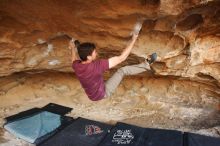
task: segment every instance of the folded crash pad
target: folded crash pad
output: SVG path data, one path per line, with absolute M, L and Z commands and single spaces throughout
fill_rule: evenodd
M 63 115 L 64 115 L 72 111 L 72 108 L 60 105 L 54 103 L 50 103 L 48 104 L 40 109 L 42 109 L 42 110 L 51 112 L 56 114 Z
M 37 139 L 42 137 L 58 128 L 60 125 L 61 127 L 61 116 L 56 114 L 45 111 L 33 115 L 26 118 L 24 118 L 11 122 L 8 123 L 4 125 L 4 128 L 14 135 L 31 143 L 35 143 L 37 140 Z
M 71 108 L 66 107 L 51 103 L 42 108 L 33 108 L 5 118 L 6 123 L 4 124 L 4 128 L 14 135 L 31 143 L 39 144 L 66 126 L 73 121 L 73 118 L 65 116 L 63 115 L 68 112 L 69 112 L 73 109 Z
M 39 108 L 34 108 L 24 111 L 21 112 L 17 114 L 13 115 L 10 116 L 5 118 L 6 123 L 14 121 L 28 116 L 32 116 L 34 114 L 41 112 L 41 109 Z

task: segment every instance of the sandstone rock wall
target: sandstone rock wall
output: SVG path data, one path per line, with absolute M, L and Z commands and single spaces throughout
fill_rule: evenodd
M 178 1 L 174 0 L 135 0 L 124 1 L 122 0 L 91 0 L 87 1 L 75 0 L 73 1 L 69 0 L 65 1 L 53 0 L 48 1 L 40 0 L 22 1 L 14 0 L 10 1 L 2 0 L 0 4 L 0 48 L 0 61 L 2 65 L 0 72 L 0 76 L 4 76 L 9 75 L 15 72 L 25 71 L 50 70 L 56 70 L 68 72 L 71 71 L 70 51 L 66 48 L 69 40 L 68 36 L 72 36 L 82 41 L 90 41 L 96 43 L 101 53 L 101 57 L 108 57 L 113 55 L 112 50 L 119 52 L 125 47 L 129 39 L 130 33 L 136 20 L 141 17 L 146 19 L 142 31 L 133 51 L 137 56 L 132 56 L 134 60 L 138 60 L 138 56 L 141 57 L 156 51 L 162 59 L 153 66 L 157 75 L 170 75 L 199 80 L 204 80 L 210 78 L 218 84 L 220 80 L 220 59 L 220 31 L 219 27 L 220 19 L 220 3 L 217 1 L 191 0 L 186 2 L 182 0 Z M 128 62 L 127 64 L 133 64 Z
M 80 116 L 109 123 L 113 123 L 117 121 L 122 121 L 140 126 L 166 128 L 197 132 L 209 135 L 219 136 L 220 106 L 220 0 L 214 0 L 91 0 L 0 0 L 0 7 L 0 105 L 0 126 L 2 126 L 4 117 L 35 106 L 43 106 L 47 103 L 52 102 L 73 107 L 73 111 L 70 115 L 74 117 Z M 100 58 L 107 58 L 119 54 L 126 46 L 130 38 L 130 33 L 138 18 L 145 18 L 143 28 L 129 58 L 121 66 L 139 63 L 149 54 L 157 51 L 159 58 L 152 66 L 153 73 L 148 72 L 135 76 L 127 77 L 122 83 L 112 98 L 96 102 L 89 101 L 79 83 L 74 76 L 71 67 L 71 53 L 67 46 L 71 36 L 83 42 L 87 41 L 96 43 Z M 0 143 L 6 139 L 10 139 L 7 145 L 20 145 L 16 142 L 11 144 L 11 136 L 4 136 L 0 127 Z M 105 79 L 108 79 L 117 69 L 105 73 Z

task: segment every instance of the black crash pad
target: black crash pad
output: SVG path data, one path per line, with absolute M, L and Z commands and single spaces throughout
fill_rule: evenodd
M 17 114 L 9 116 L 5 118 L 6 123 L 12 122 L 16 120 L 21 119 L 25 117 L 32 116 L 34 114 L 41 112 L 41 109 L 39 108 L 34 108 L 24 111 L 21 112 Z
M 207 136 L 199 135 L 200 134 L 186 133 L 184 135 L 184 146 L 220 146 L 220 138 L 211 137 Z
M 143 138 L 143 143 L 140 143 L 139 146 L 182 146 L 183 144 L 183 136 L 182 132 L 178 131 L 170 130 L 156 129 L 146 128 L 145 131 Z
M 107 135 L 105 139 L 98 145 L 101 146 L 135 146 L 139 145 L 142 140 L 142 139 L 145 129 L 140 127 L 135 126 L 126 124 L 124 123 L 117 123 L 115 127 L 111 130 L 111 133 Z
M 40 109 L 42 109 L 42 110 L 50 112 L 61 115 L 64 115 L 72 111 L 72 108 L 68 107 L 67 107 L 53 103 L 50 103 L 48 104 Z
M 40 146 L 97 146 L 100 142 L 106 135 L 111 128 L 112 126 L 102 123 L 96 121 L 92 121 L 87 119 L 81 118 L 79 118 L 73 122 L 58 133 L 46 141 L 41 144 Z

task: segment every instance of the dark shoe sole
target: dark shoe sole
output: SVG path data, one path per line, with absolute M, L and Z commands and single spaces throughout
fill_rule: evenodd
M 157 53 L 153 53 L 154 54 L 151 54 L 150 58 L 152 58 L 148 61 L 149 63 L 150 64 L 151 64 L 156 61 L 157 57 Z

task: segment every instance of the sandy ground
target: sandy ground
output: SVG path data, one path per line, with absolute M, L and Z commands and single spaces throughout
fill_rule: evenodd
M 73 111 L 67 115 L 75 118 L 82 117 L 107 123 L 114 124 L 119 121 L 144 127 L 149 127 L 180 130 L 194 132 L 207 135 L 216 136 L 220 136 L 220 116 L 218 107 L 220 99 L 209 91 L 215 90 L 208 86 L 186 81 L 181 81 L 169 79 L 157 78 L 129 77 L 124 80 L 113 97 L 95 102 L 89 100 L 85 94 L 78 81 L 73 74 L 48 72 L 46 73 L 33 74 L 21 73 L 0 79 L 1 83 L 0 90 L 0 127 L 0 146 L 28 146 L 31 145 L 22 140 L 18 139 L 3 129 L 4 119 L 6 117 L 34 107 L 41 107 L 51 102 L 52 102 L 66 106 L 72 107 Z

